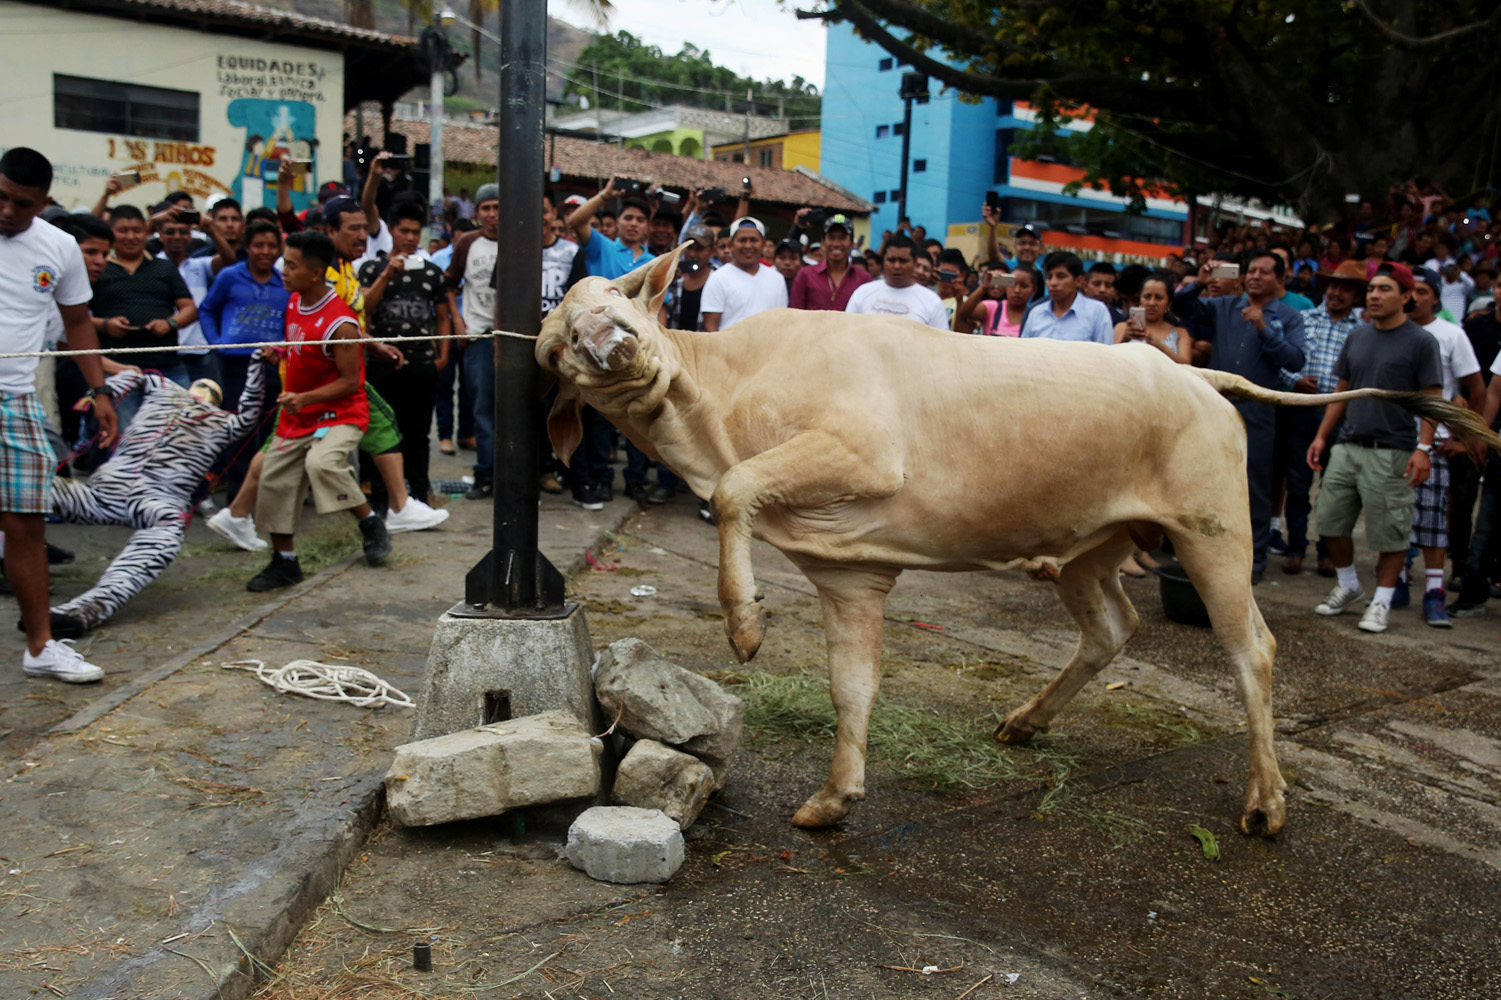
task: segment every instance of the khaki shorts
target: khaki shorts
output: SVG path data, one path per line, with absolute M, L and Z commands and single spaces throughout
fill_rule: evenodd
M 1364 511 L 1367 544 L 1379 553 L 1405 552 L 1413 522 L 1414 492 L 1404 473 L 1411 453 L 1394 449 L 1365 447 L 1351 444 L 1336 444 L 1332 448 L 1315 505 L 1315 529 L 1321 537 L 1347 538 L 1352 536 L 1358 517 Z
M 356 425 L 329 426 L 321 437 L 312 435 L 290 438 L 273 435 L 266 451 L 255 515 L 258 524 L 269 533 L 288 535 L 295 534 L 298 517 L 310 486 L 318 513 L 326 514 L 358 507 L 366 501 L 351 465 L 351 458 L 365 432 Z

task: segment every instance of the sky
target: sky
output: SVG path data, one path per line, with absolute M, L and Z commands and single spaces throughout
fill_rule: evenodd
M 607 30 L 628 32 L 669 53 L 677 53 L 686 41 L 708 51 L 715 63 L 757 80 L 769 78 L 787 80 L 797 74 L 823 89 L 825 53 L 825 29 L 819 21 L 797 21 L 790 5 L 784 7 L 775 0 L 615 0 Z M 588 30 L 597 30 L 581 0 L 547 0 L 549 15 Z M 797 5 L 811 10 L 822 6 L 814 0 L 802 0 Z

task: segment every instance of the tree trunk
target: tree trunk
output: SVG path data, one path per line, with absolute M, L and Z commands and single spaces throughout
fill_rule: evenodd
M 352 27 L 370 29 L 375 29 L 375 21 L 373 0 L 345 0 L 345 14 L 347 23 Z

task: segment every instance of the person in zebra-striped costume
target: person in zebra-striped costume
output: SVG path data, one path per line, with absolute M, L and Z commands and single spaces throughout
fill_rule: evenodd
M 191 497 L 220 453 L 252 432 L 263 413 L 266 367 L 257 351 L 248 372 L 238 411 L 224 411 L 216 405 L 222 398 L 217 384 L 202 379 L 187 391 L 158 373 L 127 370 L 109 378 L 106 385 L 115 400 L 138 388 L 145 395 L 141 407 L 107 462 L 96 469 L 87 481 L 54 479 L 52 486 L 53 506 L 63 522 L 81 524 L 120 524 L 137 530 L 92 589 L 51 610 L 53 634 L 78 636 L 106 621 L 169 566 L 181 548 L 191 509 Z

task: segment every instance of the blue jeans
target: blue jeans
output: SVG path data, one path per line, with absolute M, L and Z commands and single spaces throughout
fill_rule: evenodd
M 472 437 L 474 433 L 472 409 L 469 400 L 469 393 L 461 377 L 464 352 L 454 349 L 451 353 L 449 363 L 439 375 L 435 391 L 436 416 L 439 440 Z M 455 387 L 458 382 L 457 424 L 455 428 Z
M 1309 497 L 1313 480 L 1313 471 L 1307 464 L 1307 449 L 1316 435 L 1323 413 L 1322 408 L 1296 408 L 1288 407 L 1275 410 L 1276 462 L 1279 471 L 1283 474 L 1287 490 L 1284 520 L 1287 533 L 1286 557 L 1305 557 L 1308 541 L 1307 532 L 1311 503 Z
M 624 476 L 627 485 L 636 484 L 647 486 L 651 467 L 655 465 L 658 470 L 658 485 L 663 489 L 675 491 L 682 485 L 682 480 L 662 463 L 653 463 L 634 445 L 626 441 L 627 461 Z
M 1501 459 L 1492 453 L 1488 458 L 1481 490 L 1479 508 L 1461 577 L 1460 603 L 1484 604 L 1489 596 L 1489 583 L 1501 568 Z
M 613 482 L 613 472 L 609 464 L 613 426 L 593 408 L 585 406 L 581 408 L 582 438 L 570 461 L 567 477 L 568 484 L 574 495 L 579 496 L 584 488 L 597 484 Z
M 462 377 L 464 388 L 468 390 L 469 411 L 472 415 L 477 452 L 473 473 L 476 484 L 493 483 L 494 387 L 494 341 L 489 338 L 469 344 L 464 350 Z

